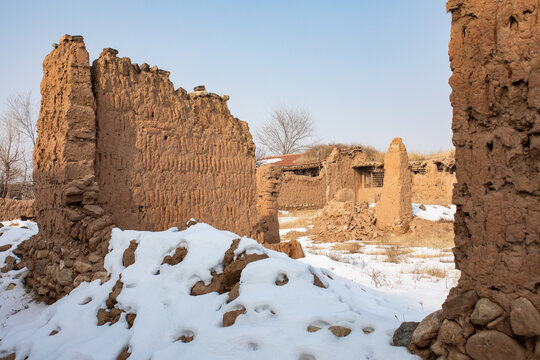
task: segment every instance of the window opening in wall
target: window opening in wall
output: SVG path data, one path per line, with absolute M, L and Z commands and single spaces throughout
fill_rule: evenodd
M 354 169 L 357 174 L 359 180 L 359 184 L 358 184 L 360 188 L 370 188 L 383 187 L 384 181 L 384 168 L 380 167 L 370 166 L 366 166 L 362 167 L 355 167 Z

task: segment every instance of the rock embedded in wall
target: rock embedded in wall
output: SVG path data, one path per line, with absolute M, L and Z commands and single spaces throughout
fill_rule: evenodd
M 384 168 L 385 172 L 384 179 L 384 183 L 380 201 L 376 206 L 377 226 L 379 229 L 397 234 L 402 234 L 407 232 L 409 228 L 409 224 L 412 219 L 412 211 L 411 202 L 412 194 L 411 175 L 408 166 L 408 158 L 406 149 L 400 138 L 394 138 L 391 143 L 384 157 Z
M 426 359 L 435 359 L 439 357 L 482 360 L 486 359 L 535 359 L 540 355 L 539 331 L 540 327 L 540 241 L 538 221 L 540 217 L 540 80 L 540 26 L 538 1 L 450 0 L 446 7 L 452 14 L 452 27 L 449 53 L 453 72 L 450 82 L 453 91 L 451 97 L 453 109 L 453 142 L 456 147 L 456 170 L 457 180 L 453 200 L 457 207 L 455 219 L 455 255 L 456 267 L 461 270 L 461 278 L 443 305 L 443 321 L 454 321 L 461 329 L 462 337 L 453 342 L 445 342 L 440 330 L 425 344 L 411 344 L 411 350 Z

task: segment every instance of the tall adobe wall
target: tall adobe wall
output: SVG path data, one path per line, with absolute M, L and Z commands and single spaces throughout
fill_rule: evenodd
M 30 271 L 25 283 L 43 300 L 51 303 L 66 294 L 81 282 L 98 278 L 105 280 L 107 275 L 103 268 L 103 258 L 107 252 L 111 227 L 156 231 L 184 224 L 192 217 L 216 227 L 262 240 L 260 217 L 256 207 L 256 180 L 254 146 L 247 124 L 231 116 L 225 103 L 228 98 L 200 91 L 188 95 L 183 89 L 175 91 L 166 71 L 133 64 L 126 58 L 116 58 L 116 50 L 106 49 L 91 67 L 82 37 L 65 35 L 45 59 L 43 65 L 44 75 L 41 85 L 42 102 L 38 130 L 38 141 L 34 150 L 35 209 L 40 233 L 20 246 L 20 255 Z
M 226 104 L 228 98 L 204 92 L 186 93 L 182 88 L 175 91 L 166 71 L 132 64 L 129 58 L 118 58 L 116 50 L 106 49 L 92 65 L 92 81 L 96 100 L 97 144 L 96 171 L 100 188 L 99 201 L 112 216 L 114 223 L 121 228 L 143 230 L 162 230 L 185 223 L 191 218 L 208 223 L 216 227 L 256 238 L 261 236 L 255 231 L 258 219 L 256 206 L 255 149 L 247 124 L 231 116 Z
M 461 278 L 443 305 L 442 313 L 434 314 L 422 322 L 413 335 L 412 349 L 427 359 L 540 359 L 540 86 L 540 2 L 536 0 L 450 0 L 446 7 L 452 14 L 450 57 L 453 74 L 450 81 L 453 91 L 451 98 L 453 109 L 453 141 L 456 148 L 457 183 L 454 192 L 454 202 L 457 206 L 455 221 L 455 255 L 456 267 L 461 270 Z M 433 331 L 426 333 L 428 326 Z
M 263 242 L 268 243 L 279 243 L 280 241 L 278 214 L 280 206 L 278 200 L 282 186 L 283 171 L 280 167 L 269 164 L 267 165 L 258 166 L 256 173 L 257 177 L 257 186 L 258 190 L 257 205 L 258 211 L 261 216 L 261 225 L 263 232 L 264 230 Z
M 394 138 L 390 144 L 384 158 L 384 166 L 385 174 L 383 187 L 380 201 L 376 207 L 377 227 L 383 230 L 398 234 L 406 233 L 409 229 L 409 224 L 412 219 L 412 214 L 411 199 L 412 195 L 411 174 L 408 168 L 408 157 L 406 149 L 401 138 Z
M 81 37 L 65 35 L 43 62 L 44 75 L 41 85 L 41 105 L 40 116 L 37 124 L 38 140 L 34 149 L 34 178 L 36 218 L 39 226 L 39 234 L 23 244 L 21 252 L 29 272 L 26 282 L 28 287 L 33 288 L 41 299 L 50 302 L 66 294 L 82 281 L 102 276 L 103 258 L 107 250 L 108 238 L 111 228 L 111 220 L 96 203 L 99 188 L 95 179 L 94 163 L 95 157 L 95 125 L 94 102 L 90 77 L 89 56 Z

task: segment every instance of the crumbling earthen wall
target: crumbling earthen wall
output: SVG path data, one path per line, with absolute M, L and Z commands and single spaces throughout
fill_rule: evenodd
M 451 173 L 447 171 L 440 171 L 434 161 L 428 161 L 425 168 L 426 172 L 423 174 L 411 174 L 412 180 L 412 203 L 447 205 L 452 203 L 452 194 L 454 185 L 456 181 L 455 173 Z
M 0 199 L 0 220 L 28 219 L 35 219 L 35 213 L 34 200 L 22 200 Z
M 140 67 L 125 58 L 116 58 L 116 50 L 106 49 L 92 67 L 82 37 L 65 35 L 43 62 L 44 75 L 41 85 L 42 102 L 38 124 L 38 141 L 34 150 L 34 171 L 36 216 L 40 231 L 38 235 L 23 243 L 18 250 L 29 270 L 26 285 L 35 290 L 40 299 L 51 302 L 63 296 L 83 281 L 106 278 L 103 263 L 113 225 L 125 228 L 156 231 L 184 224 L 192 217 L 220 228 L 258 239 L 262 238 L 256 204 L 255 149 L 247 124 L 231 116 L 225 103 L 228 97 L 208 94 L 203 88 L 189 95 L 182 89 L 174 90 L 166 72 L 144 64 Z
M 45 59 L 43 65 L 44 74 L 41 86 L 41 108 L 38 123 L 38 139 L 34 151 L 34 178 L 36 216 L 39 227 L 39 234 L 21 245 L 23 260 L 30 271 L 25 281 L 27 286 L 35 290 L 39 297 L 49 302 L 66 294 L 80 282 L 107 275 L 102 270 L 103 258 L 107 250 L 109 235 L 112 223 L 110 219 L 96 203 L 99 188 L 95 180 L 94 164 L 95 154 L 95 126 L 94 99 L 90 78 L 89 56 L 81 37 L 65 35 Z
M 99 194 L 99 202 L 112 216 L 114 223 L 121 228 L 152 230 L 163 230 L 184 223 L 193 217 L 198 221 L 208 223 L 216 227 L 257 238 L 259 233 L 255 229 L 258 221 L 256 205 L 256 188 L 254 146 L 247 124 L 231 116 L 226 104 L 227 98 L 201 91 L 188 94 L 181 88 L 175 91 L 168 72 L 143 65 L 132 64 L 129 58 L 118 58 L 116 50 L 106 49 L 92 65 L 92 82 L 96 99 L 97 145 L 96 170 L 98 182 L 102 190 Z
M 284 173 L 282 181 L 282 185 L 279 197 L 279 205 L 281 209 L 316 209 L 324 207 L 326 203 L 326 190 L 327 182 L 323 171 L 322 170 L 318 177 L 314 177 Z
M 457 206 L 455 221 L 455 255 L 456 267 L 461 270 L 461 278 L 443 305 L 443 311 L 424 321 L 423 330 L 430 321 L 433 325 L 428 333 L 416 329 L 411 347 L 425 358 L 496 359 L 540 359 L 540 176 L 540 4 L 538 0 L 450 0 L 446 7 L 452 14 L 450 57 L 453 74 L 450 80 L 452 91 L 454 144 L 456 148 L 457 184 L 454 193 L 454 202 Z
M 398 234 L 404 233 L 408 231 L 410 221 L 412 220 L 412 214 L 411 199 L 412 195 L 411 184 L 411 174 L 408 168 L 408 157 L 406 149 L 400 138 L 394 138 L 391 143 L 385 155 L 384 161 L 385 179 L 380 201 L 376 206 L 377 225 L 380 229 L 392 232 Z
M 325 161 L 324 168 L 327 183 L 326 196 L 326 203 L 334 199 L 339 191 L 343 189 L 350 189 L 356 192 L 358 185 L 357 183 L 358 179 L 353 168 L 357 166 L 365 166 L 368 162 L 367 155 L 361 151 L 349 151 L 348 149 L 340 150 L 339 148 L 335 148 Z
M 263 232 L 262 242 L 271 244 L 280 242 L 278 215 L 280 206 L 278 200 L 282 183 L 282 178 L 283 174 L 281 168 L 270 164 L 257 167 L 257 208 L 258 212 L 261 216 L 260 222 L 260 227 Z

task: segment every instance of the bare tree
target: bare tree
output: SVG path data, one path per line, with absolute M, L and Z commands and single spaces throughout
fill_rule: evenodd
M 259 166 L 263 164 L 263 157 L 264 159 L 267 155 L 266 149 L 263 147 L 261 147 L 257 146 L 255 152 L 256 162 L 256 166 Z
M 37 136 L 36 127 L 36 118 L 34 112 L 34 107 L 31 98 L 31 91 L 23 92 L 10 97 L 7 102 L 8 106 L 8 110 L 7 117 L 11 118 L 14 121 L 22 135 L 26 136 L 31 142 L 34 147 L 35 145 Z
M 23 159 L 23 153 L 21 147 L 20 131 L 14 119 L 8 116 L 0 117 L 0 198 L 5 198 L 8 194 L 8 187 L 20 174 L 20 164 Z
M 272 153 L 278 155 L 290 154 L 303 151 L 311 145 L 310 139 L 312 139 L 314 132 L 314 124 L 309 114 L 303 110 L 294 108 L 283 107 L 274 110 L 271 119 L 257 132 L 256 137 L 259 143 L 263 145 Z

